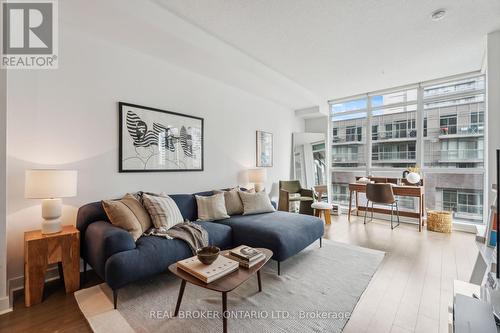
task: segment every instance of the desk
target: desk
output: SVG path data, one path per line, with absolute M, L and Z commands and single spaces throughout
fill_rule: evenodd
M 424 217 L 424 186 L 419 186 L 393 185 L 393 191 L 394 195 L 402 196 L 415 197 L 419 198 L 419 212 L 400 211 L 400 216 L 404 216 L 408 217 L 417 218 L 419 221 L 419 232 L 421 231 L 424 224 L 423 215 Z M 355 194 L 356 216 L 359 216 L 359 211 L 367 211 L 366 207 L 359 205 L 358 193 L 366 193 L 366 184 L 360 183 L 349 183 L 349 200 L 348 221 L 350 222 L 351 215 L 352 209 L 352 201 L 353 191 Z M 392 210 L 383 208 L 377 208 L 377 207 L 372 210 L 376 213 L 390 214 Z

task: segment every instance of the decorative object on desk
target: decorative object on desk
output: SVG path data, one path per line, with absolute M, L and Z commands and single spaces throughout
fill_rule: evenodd
M 273 167 L 273 134 L 268 132 L 260 131 L 256 131 L 256 167 Z
M 31 199 L 42 199 L 42 214 L 43 220 L 41 228 L 43 234 L 47 234 L 60 232 L 62 229 L 60 218 L 62 214 L 62 202 L 61 198 L 68 197 L 74 197 L 77 193 L 77 171 L 71 170 L 55 170 L 39 169 L 37 170 L 27 170 L 25 174 L 25 197 Z
M 403 173 L 403 178 L 409 183 L 413 185 L 419 185 L 421 181 L 422 178 L 420 174 L 420 168 L 417 166 L 413 167 L 410 167 L 406 169 Z
M 448 211 L 438 211 L 429 210 L 427 213 L 427 230 L 444 233 L 452 233 L 452 213 Z
M 264 190 L 264 182 L 266 181 L 267 175 L 266 169 L 262 168 L 252 168 L 254 169 L 249 169 L 247 170 L 248 180 L 249 182 L 254 184 L 254 187 L 256 192 L 260 192 Z
M 216 260 L 209 265 L 204 264 L 199 260 L 197 256 L 176 262 L 176 267 L 190 274 L 200 280 L 206 283 L 210 283 L 227 275 L 239 269 L 239 263 L 235 261 L 224 256 L 217 256 Z
M 119 102 L 119 172 L 189 171 L 203 171 L 203 129 L 204 119 L 188 115 L 137 105 Z
M 212 264 L 217 258 L 219 255 L 220 250 L 218 247 L 214 246 L 207 246 L 201 248 L 197 250 L 197 257 L 203 264 L 208 265 Z
M 357 182 L 360 183 L 364 184 L 373 183 L 369 178 L 365 177 L 362 177 L 358 179 Z

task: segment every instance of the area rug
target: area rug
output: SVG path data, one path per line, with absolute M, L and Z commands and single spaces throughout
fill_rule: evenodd
M 276 275 L 276 262 L 270 260 L 262 270 L 262 278 L 263 292 L 258 292 L 257 278 L 252 278 L 228 294 L 228 332 L 341 332 L 348 320 L 360 297 L 368 285 L 384 256 L 382 252 L 327 240 L 323 240 L 323 248 L 316 242 L 300 253 L 281 264 L 281 276 Z M 168 272 L 150 279 L 129 285 L 119 290 L 118 309 L 113 310 L 111 290 L 105 283 L 75 292 L 75 297 L 81 310 L 94 332 L 194 332 L 199 333 L 222 332 L 221 294 L 187 283 L 178 318 L 173 315 L 181 281 Z

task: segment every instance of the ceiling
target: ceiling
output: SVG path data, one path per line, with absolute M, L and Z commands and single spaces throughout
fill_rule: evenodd
M 485 34 L 500 28 L 500 1 L 494 0 L 297 0 L 152 0 L 156 3 L 287 78 L 314 95 L 322 102 L 330 99 L 477 70 L 481 68 L 485 49 Z M 430 16 L 433 11 L 444 7 L 448 14 L 440 21 L 431 21 Z

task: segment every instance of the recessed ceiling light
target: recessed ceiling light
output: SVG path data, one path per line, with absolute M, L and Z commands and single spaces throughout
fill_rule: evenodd
M 434 21 L 438 21 L 442 19 L 443 19 L 446 14 L 446 11 L 443 9 L 437 9 L 439 10 L 435 10 L 431 15 L 431 19 Z

